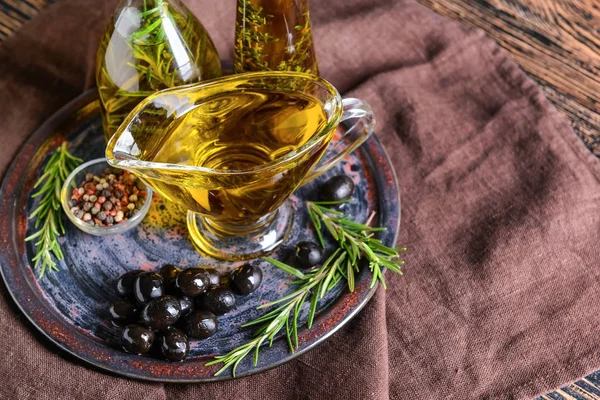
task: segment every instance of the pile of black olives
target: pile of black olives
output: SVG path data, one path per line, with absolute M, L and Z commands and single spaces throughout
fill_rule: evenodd
M 123 299 L 112 304 L 109 310 L 113 324 L 122 328 L 121 345 L 125 351 L 136 354 L 145 354 L 154 349 L 166 359 L 172 361 L 183 361 L 189 352 L 189 338 L 204 339 L 213 335 L 218 329 L 217 316 L 225 314 L 235 307 L 236 295 L 248 295 L 257 289 L 262 281 L 262 272 L 259 267 L 247 264 L 235 269 L 228 277 L 221 277 L 215 269 L 198 267 L 183 270 L 173 265 L 168 264 L 163 266 L 158 273 L 139 270 L 127 272 L 118 279 L 116 291 Z M 320 200 L 331 202 L 349 200 L 355 188 L 352 179 L 345 175 L 338 175 L 331 178 L 321 187 Z M 324 250 L 318 243 L 304 241 L 297 244 L 295 251 L 295 264 L 303 269 L 312 269 L 323 260 Z
M 183 361 L 189 352 L 189 338 L 204 339 L 213 335 L 218 329 L 217 316 L 225 314 L 234 308 L 236 301 L 236 295 L 248 295 L 257 289 L 262 281 L 262 272 L 259 267 L 247 264 L 235 269 L 226 280 L 215 269 L 198 267 L 183 270 L 173 265 L 167 264 L 162 267 L 158 273 L 138 270 L 128 272 L 118 278 L 116 290 L 123 299 L 111 304 L 109 311 L 113 324 L 123 328 L 121 336 L 121 346 L 125 351 L 136 354 L 145 354 L 153 349 L 164 358 L 171 361 Z

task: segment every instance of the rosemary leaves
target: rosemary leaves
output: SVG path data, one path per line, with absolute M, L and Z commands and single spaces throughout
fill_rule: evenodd
M 39 269 L 38 278 L 42 278 L 47 270 L 56 272 L 58 268 L 55 259 L 61 261 L 64 257 L 57 239 L 65 232 L 61 217 L 60 192 L 65 180 L 71 172 L 80 164 L 82 160 L 71 155 L 67 149 L 67 142 L 63 143 L 50 158 L 45 166 L 44 171 L 35 184 L 34 189 L 40 189 L 31 195 L 35 198 L 40 197 L 39 203 L 29 218 L 34 219 L 36 232 L 25 239 L 27 241 L 35 240 L 36 253 L 32 260 L 34 264 L 34 269 Z
M 299 314 L 304 303 L 309 301 L 309 311 L 306 323 L 308 330 L 312 327 L 317 309 L 318 301 L 341 281 L 345 281 L 350 291 L 354 291 L 356 275 L 360 270 L 361 260 L 364 260 L 372 275 L 371 288 L 379 281 L 386 288 L 383 272 L 384 267 L 397 274 L 402 274 L 400 267 L 404 262 L 398 259 L 403 248 L 390 248 L 374 237 L 374 233 L 386 229 L 372 227 L 352 221 L 340 212 L 327 207 L 348 201 L 336 202 L 307 202 L 307 210 L 321 244 L 324 248 L 323 235 L 321 231 L 323 226 L 336 241 L 339 246 L 322 265 L 304 273 L 297 269 L 280 261 L 265 256 L 266 261 L 288 273 L 296 279 L 289 283 L 297 287 L 295 291 L 279 299 L 259 306 L 258 309 L 272 309 L 260 317 L 243 325 L 243 327 L 257 327 L 253 339 L 223 355 L 217 356 L 206 365 L 222 364 L 222 368 L 217 371 L 215 375 L 219 375 L 231 367 L 234 377 L 238 365 L 244 358 L 252 353 L 254 367 L 258 362 L 260 347 L 264 344 L 272 345 L 277 334 L 285 328 L 285 335 L 290 351 L 294 352 L 298 347 Z
M 120 5 L 101 40 L 97 55 L 96 66 L 96 79 L 100 96 L 105 138 L 108 141 L 132 109 L 143 99 L 155 91 L 184 84 L 218 77 L 222 75 L 219 57 L 213 43 L 205 29 L 197 18 L 178 0 L 133 0 Z

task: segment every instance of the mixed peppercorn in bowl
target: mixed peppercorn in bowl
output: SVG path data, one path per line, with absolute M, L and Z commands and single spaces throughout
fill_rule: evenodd
M 64 211 L 73 224 L 86 233 L 98 236 L 121 234 L 135 227 L 143 220 L 149 209 L 152 197 L 152 189 L 128 171 L 111 168 L 104 158 L 100 158 L 84 163 L 72 172 L 66 180 L 61 191 L 61 201 Z

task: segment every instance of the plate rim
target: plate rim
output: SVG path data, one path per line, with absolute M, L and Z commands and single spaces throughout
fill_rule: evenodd
M 217 376 L 202 377 L 194 378 L 141 375 L 124 370 L 116 370 L 94 358 L 79 353 L 49 333 L 40 323 L 40 318 L 34 318 L 30 309 L 26 309 L 20 300 L 23 295 L 17 294 L 9 284 L 10 278 L 7 271 L 6 252 L 18 249 L 17 245 L 7 233 L 8 238 L 0 248 L 4 250 L 0 256 L 0 274 L 11 299 L 28 322 L 52 344 L 69 355 L 106 373 L 116 376 L 121 376 L 141 381 L 168 383 L 204 383 L 241 378 L 264 372 L 282 365 L 313 349 L 328 339 L 363 309 L 379 287 L 379 282 L 372 288 L 367 288 L 366 294 L 355 307 L 327 331 L 316 339 L 306 344 L 301 343 L 301 347 L 293 353 L 286 352 L 286 356 L 280 358 L 275 362 L 251 368 L 238 374 L 234 377 L 227 373 Z M 25 180 L 21 177 L 13 191 L 11 199 L 6 196 L 9 189 L 9 178 L 19 166 L 21 156 L 27 146 L 32 144 L 35 148 L 34 153 L 38 154 L 43 146 L 48 145 L 51 140 L 61 136 L 59 128 L 75 114 L 98 99 L 97 90 L 91 89 L 82 93 L 59 109 L 30 135 L 19 148 L 6 171 L 0 187 L 0 215 L 11 218 L 6 231 L 18 232 L 18 212 L 17 205 L 19 189 L 23 187 Z M 397 224 L 392 236 L 393 245 L 397 243 L 401 221 L 401 195 L 397 177 L 390 158 L 385 149 L 374 133 L 363 145 L 375 146 L 381 153 L 384 161 L 391 174 L 391 180 L 396 189 L 397 209 Z M 315 325 L 330 313 L 325 312 L 315 317 Z M 375 179 L 378 187 L 382 186 L 382 174 L 376 174 Z M 335 307 L 348 292 L 333 302 L 327 309 Z M 373 163 L 371 151 L 367 150 L 363 154 Z M 48 302 L 43 302 L 44 307 L 56 314 Z M 28 273 L 33 275 L 34 282 L 38 282 L 33 269 L 30 268 Z M 94 341 L 80 332 L 76 334 L 90 341 Z M 267 347 L 261 351 L 276 350 L 275 343 L 272 349 Z M 16 251 L 15 257 L 18 261 L 22 256 Z M 29 168 L 30 163 L 26 162 L 25 171 Z M 29 285 L 31 290 L 36 290 Z

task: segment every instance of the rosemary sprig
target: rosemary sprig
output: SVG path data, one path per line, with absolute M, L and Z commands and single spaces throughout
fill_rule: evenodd
M 339 246 L 321 266 L 304 273 L 282 262 L 267 257 L 263 259 L 298 279 L 289 283 L 298 287 L 293 293 L 256 308 L 261 309 L 276 307 L 260 317 L 243 325 L 243 327 L 259 326 L 251 340 L 226 354 L 214 357 L 207 365 L 224 364 L 214 375 L 219 375 L 232 366 L 232 376 L 235 376 L 238 364 L 253 351 L 253 365 L 257 366 L 260 347 L 266 342 L 271 346 L 276 335 L 284 328 L 289 349 L 293 353 L 298 347 L 298 320 L 303 304 L 309 298 L 309 306 L 307 322 L 307 328 L 311 328 L 315 318 L 318 300 L 322 298 L 341 281 L 345 280 L 350 291 L 355 291 L 355 275 L 360 269 L 360 260 L 365 259 L 373 276 L 371 287 L 379 280 L 386 287 L 383 277 L 383 268 L 387 268 L 396 273 L 401 274 L 400 267 L 404 261 L 398 260 L 399 254 L 404 248 L 391 248 L 384 245 L 380 240 L 373 237 L 374 232 L 386 230 L 383 228 L 375 228 L 349 220 L 339 212 L 324 206 L 344 203 L 342 202 L 307 202 L 307 209 L 322 246 L 325 247 L 321 230 L 324 225 L 330 235 L 336 240 Z
M 368 266 L 373 276 L 371 286 L 372 288 L 379 280 L 385 289 L 387 288 L 381 268 L 386 268 L 398 274 L 402 274 L 400 267 L 404 261 L 398 260 L 399 252 L 406 250 L 405 248 L 391 248 L 384 245 L 381 240 L 374 237 L 374 232 L 387 230 L 384 228 L 375 228 L 349 220 L 341 212 L 325 207 L 332 202 L 308 202 L 307 207 L 310 218 L 316 229 L 320 244 L 325 247 L 324 241 L 320 231 L 323 224 L 330 234 L 349 257 L 348 262 L 353 266 L 357 266 L 359 258 L 362 254 L 368 262 Z M 348 268 L 348 281 L 353 280 L 354 274 L 350 272 L 352 268 Z M 349 285 L 350 290 L 353 291 L 353 286 Z
M 166 0 L 145 0 L 139 14 L 139 27 L 127 37 L 119 39 L 124 42 L 115 47 L 129 46 L 130 57 L 124 57 L 114 50 L 114 39 L 112 30 L 105 32 L 100 44 L 96 78 L 103 108 L 103 122 L 107 139 L 115 132 L 132 109 L 144 98 L 159 90 L 204 79 L 209 79 L 221 76 L 221 67 L 215 50 L 206 31 L 196 18 L 187 11 L 181 13 Z M 175 60 L 175 44 L 181 51 L 182 60 Z M 175 35 L 167 35 L 165 28 L 176 31 Z M 117 65 L 108 70 L 108 65 Z
M 61 261 L 64 257 L 57 240 L 65 232 L 60 213 L 60 192 L 65 180 L 71 172 L 80 164 L 82 160 L 71 155 L 67 149 L 67 142 L 63 143 L 50 158 L 45 167 L 44 172 L 37 181 L 33 189 L 40 188 L 31 197 L 42 197 L 29 219 L 36 219 L 35 224 L 37 232 L 27 237 L 24 241 L 31 241 L 35 239 L 36 254 L 33 258 L 34 264 L 34 269 L 40 268 L 38 279 L 42 278 L 47 268 L 51 271 L 57 271 L 58 267 L 52 256 Z

